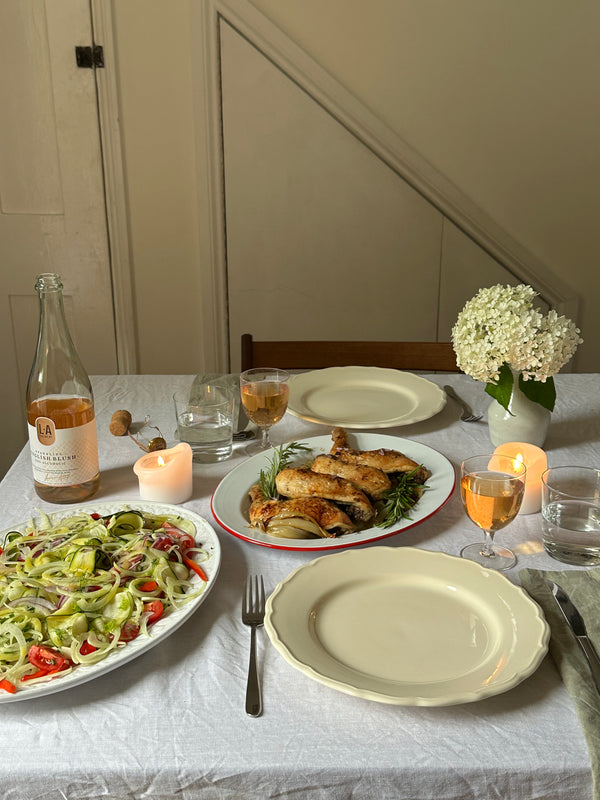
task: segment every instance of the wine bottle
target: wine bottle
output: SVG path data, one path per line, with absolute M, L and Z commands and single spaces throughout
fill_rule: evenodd
M 38 275 L 35 285 L 40 304 L 39 328 L 36 352 L 28 381 L 26 399 L 29 437 L 35 490 L 42 499 L 52 503 L 72 503 L 82 501 L 92 496 L 99 487 L 99 466 L 96 424 L 91 383 L 72 341 L 65 316 L 62 290 L 63 286 L 59 275 L 48 273 Z

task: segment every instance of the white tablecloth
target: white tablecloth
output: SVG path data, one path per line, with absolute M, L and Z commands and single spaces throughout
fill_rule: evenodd
M 264 715 L 254 720 L 243 711 L 250 633 L 240 622 L 241 589 L 248 572 L 263 573 L 268 589 L 319 554 L 274 550 L 247 543 L 218 528 L 210 513 L 209 499 L 219 480 L 245 457 L 240 444 L 231 459 L 218 465 L 194 466 L 194 495 L 185 506 L 206 517 L 218 531 L 222 547 L 222 567 L 216 586 L 198 611 L 165 641 L 133 661 L 89 683 L 39 699 L 3 704 L 0 785 L 4 800 L 124 798 L 328 798 L 424 799 L 439 798 L 591 798 L 591 775 L 586 744 L 569 697 L 549 656 L 534 675 L 507 693 L 474 703 L 440 708 L 396 707 L 360 699 L 327 688 L 293 669 L 270 644 L 264 630 L 259 632 L 259 660 L 264 692 Z M 138 499 L 139 493 L 132 466 L 142 453 L 130 439 L 112 437 L 107 429 L 113 411 L 127 407 L 138 422 L 148 415 L 171 443 L 175 427 L 171 397 L 174 387 L 192 382 L 187 376 L 103 376 L 94 378 L 102 478 L 98 499 Z M 546 445 L 550 465 L 575 463 L 600 466 L 600 375 L 564 375 L 557 378 L 558 399 Z M 385 431 L 430 445 L 457 465 L 464 457 L 491 449 L 485 420 L 475 424 L 460 423 L 458 407 L 450 400 L 443 412 L 423 423 Z M 447 504 L 425 523 L 382 542 L 395 548 L 407 545 L 457 554 L 463 545 L 476 539 L 479 534 L 465 517 L 457 491 Z M 30 517 L 33 508 L 56 509 L 35 496 L 27 446 L 0 485 L 4 528 Z M 517 583 L 519 568 L 564 568 L 542 551 L 539 514 L 520 517 L 502 533 L 502 540 L 519 554 L 519 563 L 507 576 Z M 271 434 L 275 443 L 330 432 L 327 428 L 287 415 Z M 435 383 L 451 383 L 476 407 L 487 407 L 489 400 L 481 385 L 462 375 L 432 376 Z

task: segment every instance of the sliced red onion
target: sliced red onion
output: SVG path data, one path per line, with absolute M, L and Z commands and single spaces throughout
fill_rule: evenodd
M 7 602 L 7 606 L 14 607 L 21 605 L 28 605 L 40 608 L 51 612 L 56 610 L 56 605 L 50 601 L 44 598 L 33 596 L 23 596 Z

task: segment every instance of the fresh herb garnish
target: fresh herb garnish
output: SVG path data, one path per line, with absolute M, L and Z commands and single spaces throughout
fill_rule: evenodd
M 420 498 L 424 489 L 429 488 L 421 483 L 414 476 L 423 468 L 419 466 L 410 472 L 399 475 L 395 486 L 383 495 L 384 503 L 375 527 L 387 528 L 402 518 L 410 518 L 407 512 L 413 507 Z
M 279 499 L 280 496 L 276 488 L 276 478 L 279 472 L 287 467 L 298 452 L 303 451 L 311 451 L 310 446 L 296 442 L 292 442 L 285 446 L 281 445 L 274 450 L 274 454 L 270 461 L 268 469 L 260 471 L 258 483 L 263 495 L 267 499 Z

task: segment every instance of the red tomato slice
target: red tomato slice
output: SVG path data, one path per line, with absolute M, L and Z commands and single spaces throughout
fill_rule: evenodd
M 134 623 L 127 621 L 129 622 L 125 622 L 120 632 L 119 641 L 126 642 L 132 641 L 134 639 L 138 636 L 140 631 L 140 627 Z
M 59 652 L 50 648 L 36 645 L 32 645 L 29 650 L 28 657 L 30 663 L 39 670 L 43 670 L 47 672 L 57 672 L 70 667 L 70 661 Z
M 2 679 L 0 682 L 0 689 L 1 689 L 12 694 L 16 692 L 16 686 L 6 679 Z
M 165 520 L 162 526 L 166 533 L 177 542 L 178 542 L 184 551 L 195 545 L 195 541 L 193 537 Z
M 80 655 L 87 655 L 97 651 L 98 648 L 92 646 L 86 639 L 79 649 Z
M 146 624 L 150 625 L 157 621 L 162 615 L 164 610 L 164 607 L 161 601 L 156 599 L 143 604 L 143 611 L 150 614 Z

